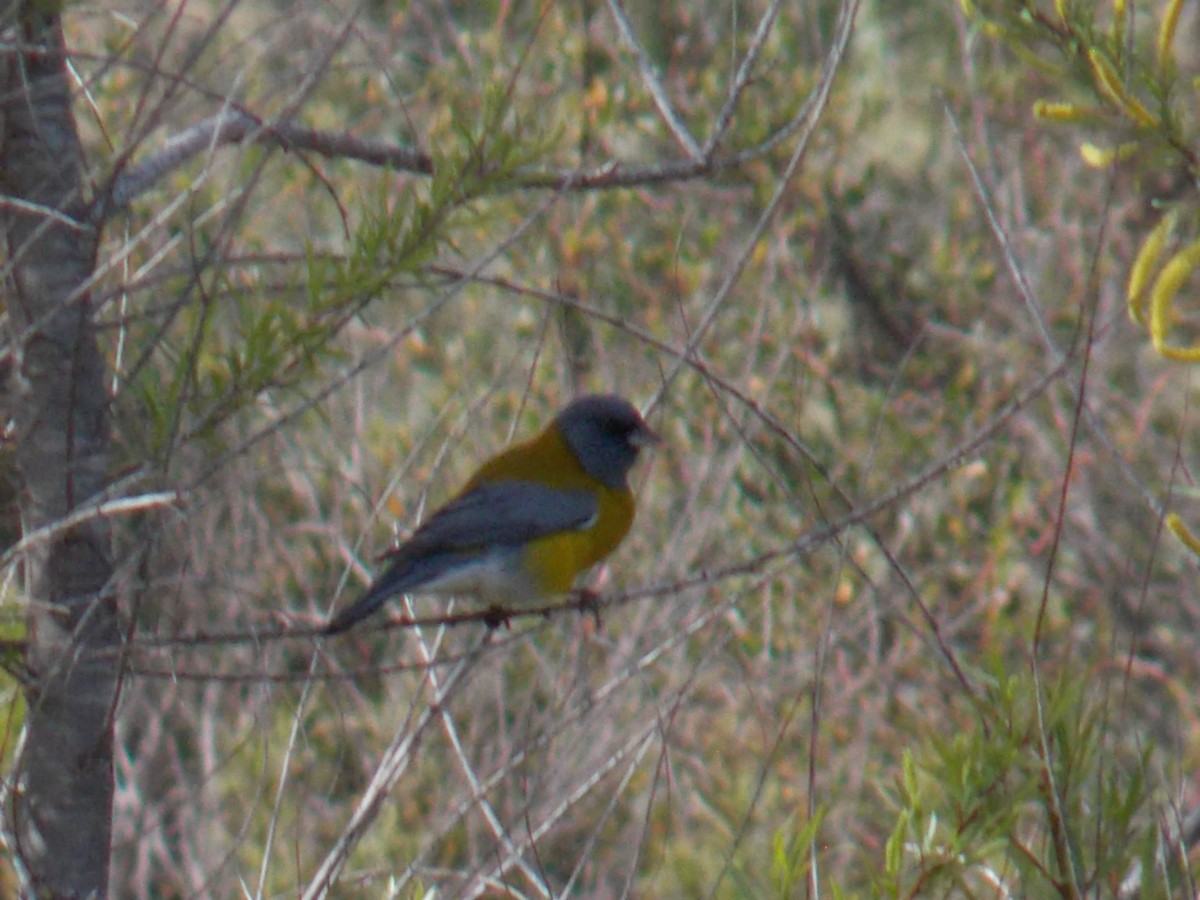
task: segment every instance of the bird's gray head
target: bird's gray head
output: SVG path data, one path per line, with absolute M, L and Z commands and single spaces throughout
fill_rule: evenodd
M 635 407 L 625 400 L 614 395 L 588 395 L 575 400 L 560 412 L 555 420 L 566 442 L 585 470 L 608 487 L 616 489 L 626 487 L 627 474 L 636 461 L 639 450 L 644 446 L 660 443 L 660 439 L 647 425 Z

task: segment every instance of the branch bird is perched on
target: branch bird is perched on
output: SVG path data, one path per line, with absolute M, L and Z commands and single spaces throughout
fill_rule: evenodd
M 388 565 L 359 600 L 334 616 L 325 629 L 327 635 L 343 633 L 393 597 L 403 593 L 468 594 L 499 607 L 525 607 L 570 590 L 579 576 L 612 553 L 628 533 L 635 514 L 635 501 L 626 479 L 642 447 L 661 442 L 631 403 L 612 395 L 583 396 L 564 408 L 544 431 L 527 441 L 512 446 L 482 465 L 457 496 L 435 512 L 412 536 L 387 554 Z

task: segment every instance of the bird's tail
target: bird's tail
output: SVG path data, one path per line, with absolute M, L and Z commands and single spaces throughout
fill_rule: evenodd
M 393 596 L 405 589 L 395 571 L 389 571 L 369 587 L 366 593 L 353 604 L 337 613 L 324 628 L 322 633 L 327 637 L 343 633 L 374 612 Z

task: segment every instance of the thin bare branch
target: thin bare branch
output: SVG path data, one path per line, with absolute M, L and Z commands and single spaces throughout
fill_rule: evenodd
M 776 212 L 807 152 L 810 140 L 827 104 L 834 80 L 847 50 L 853 30 L 858 8 L 858 0 L 848 0 L 841 6 L 833 43 L 827 54 L 821 77 L 804 106 L 806 113 L 805 123 L 789 161 L 778 179 L 772 196 L 759 216 L 743 248 L 729 270 L 700 319 L 692 328 L 688 343 L 663 378 L 653 407 L 666 391 L 685 364 L 684 360 L 694 354 L 739 281 L 754 250 L 774 220 Z
M 710 159 L 726 137 L 732 124 L 734 112 L 742 95 L 748 86 L 756 70 L 759 58 L 778 16 L 783 0 L 774 0 L 764 13 L 760 20 L 750 44 L 738 68 L 724 104 L 717 117 L 710 135 L 703 148 L 702 158 Z
M 662 83 L 635 33 L 626 13 L 622 0 L 607 0 L 607 4 L 620 33 L 633 56 L 643 83 L 650 94 L 661 117 L 671 133 L 692 161 L 699 162 L 705 158 L 704 152 L 673 106 Z
M 422 739 L 442 713 L 443 708 L 469 683 L 465 676 L 472 670 L 470 659 L 465 659 L 450 672 L 435 692 L 430 704 L 413 718 L 407 718 L 399 725 L 370 782 L 364 791 L 350 819 L 308 882 L 302 895 L 305 900 L 314 900 L 324 896 L 344 865 L 349 855 L 376 819 L 382 806 L 410 763 Z

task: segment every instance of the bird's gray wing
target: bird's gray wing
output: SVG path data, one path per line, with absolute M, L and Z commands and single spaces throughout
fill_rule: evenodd
M 437 511 L 406 541 L 385 555 L 387 566 L 358 601 L 336 615 L 326 627 L 325 634 L 341 633 L 372 613 L 392 596 L 413 591 L 487 551 L 504 547 L 518 547 L 527 542 L 562 531 L 585 528 L 598 513 L 598 499 L 591 492 L 562 490 L 527 481 L 501 481 L 481 485 L 459 496 Z
M 561 531 L 584 528 L 598 513 L 598 500 L 591 492 L 562 490 L 527 481 L 501 481 L 481 485 L 456 498 L 440 509 L 416 531 L 410 539 L 388 556 L 399 555 L 410 548 L 414 551 L 465 550 L 496 545 L 518 545 Z

